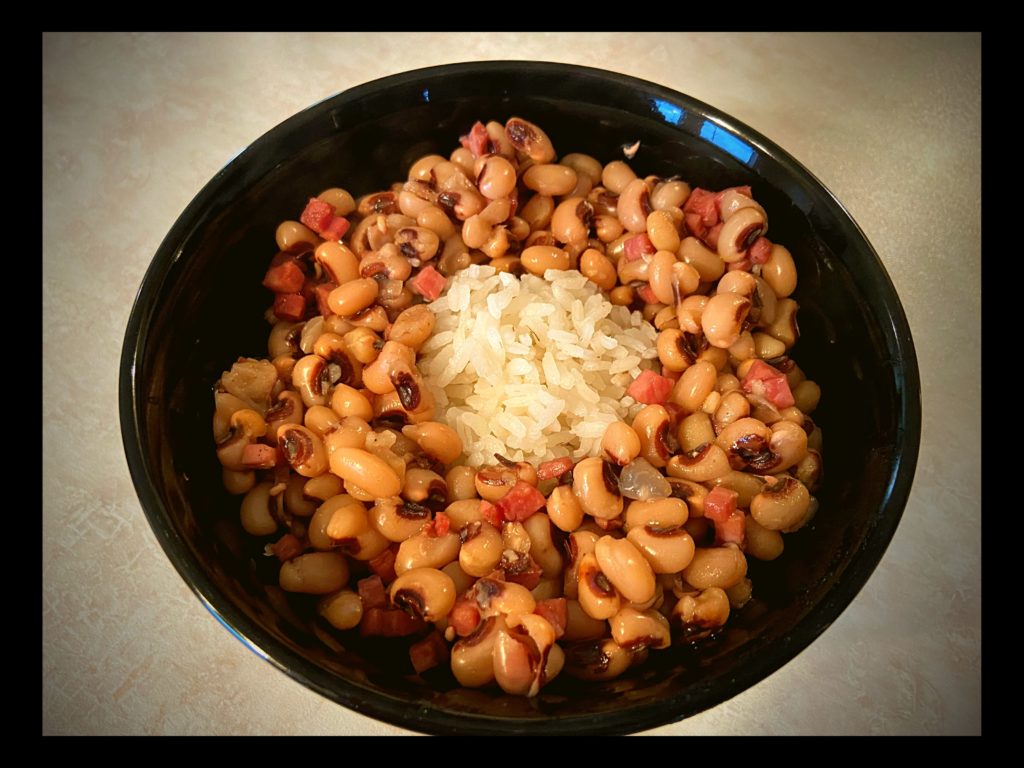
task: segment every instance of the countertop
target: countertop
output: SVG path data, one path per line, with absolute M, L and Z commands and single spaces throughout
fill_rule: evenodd
M 491 59 L 553 60 L 605 68 L 657 82 L 714 105 L 770 137 L 804 164 L 844 203 L 877 250 L 904 304 L 916 345 L 922 378 L 923 434 L 914 487 L 898 530 L 875 574 L 841 617 L 802 653 L 771 676 L 720 706 L 650 734 L 977 734 L 981 732 L 980 285 L 981 34 L 757 34 L 324 33 L 318 34 L 45 34 L 43 38 L 43 734 L 399 734 L 408 732 L 351 712 L 301 686 L 244 648 L 193 596 L 158 545 L 137 500 L 122 450 L 117 403 L 119 353 L 132 300 L 158 243 L 196 192 L 240 150 L 289 116 L 339 91 L 381 76 L 434 64 Z

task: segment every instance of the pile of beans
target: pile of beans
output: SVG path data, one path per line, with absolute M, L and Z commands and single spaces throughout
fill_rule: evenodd
M 788 354 L 797 339 L 796 269 L 789 251 L 767 239 L 768 217 L 747 186 L 707 192 L 676 178 L 638 177 L 626 162 L 573 154 L 558 158 L 546 133 L 523 119 L 475 124 L 450 156 L 429 155 L 412 164 L 406 181 L 358 198 L 337 187 L 310 199 L 298 221 L 283 221 L 264 284 L 275 293 L 266 359 L 240 358 L 216 384 L 213 429 L 226 490 L 241 496 L 240 525 L 280 560 L 279 585 L 285 591 L 319 596 L 316 609 L 324 627 L 382 637 L 409 637 L 411 667 L 418 673 L 445 664 L 464 687 L 496 684 L 509 694 L 533 695 L 563 671 L 582 679 L 610 679 L 672 642 L 707 642 L 752 596 L 746 558 L 772 560 L 783 554 L 783 534 L 798 530 L 814 516 L 822 469 L 821 431 L 810 418 L 821 393 Z M 462 440 L 441 418 L 417 368 L 418 351 L 431 335 L 435 317 L 425 302 L 437 298 L 448 276 L 474 263 L 518 274 L 577 269 L 617 303 L 639 311 L 656 327 L 660 373 L 644 371 L 627 395 L 643 405 L 631 423 L 614 422 L 603 436 L 601 454 L 578 461 L 560 457 L 536 466 L 498 456 L 490 467 L 462 466 Z

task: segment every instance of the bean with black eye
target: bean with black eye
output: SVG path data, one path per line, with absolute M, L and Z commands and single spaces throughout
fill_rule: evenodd
M 580 257 L 580 272 L 604 291 L 610 290 L 617 284 L 617 273 L 615 265 L 603 254 L 592 248 L 587 248 Z
M 623 499 L 618 490 L 617 479 L 606 462 L 596 457 L 588 457 L 576 464 L 573 470 L 573 491 L 579 500 L 584 512 L 596 518 L 608 520 L 619 516 L 623 508 Z
M 642 441 L 635 428 L 621 421 L 611 423 L 607 428 L 603 436 L 601 446 L 604 456 L 620 466 L 625 466 L 639 456 L 642 450 Z
M 697 547 L 690 563 L 682 572 L 683 578 L 694 587 L 701 590 L 713 587 L 717 587 L 724 590 L 738 583 L 747 574 L 747 563 L 742 551 L 733 543 L 721 547 L 703 548 Z
M 593 218 L 593 207 L 584 197 L 571 197 L 562 201 L 555 209 L 550 222 L 551 232 L 560 243 L 579 243 L 587 240 L 589 236 L 591 223 Z
M 553 197 L 569 194 L 575 187 L 577 182 L 576 172 L 568 166 L 557 164 L 534 164 L 523 173 L 521 178 L 524 186 L 538 193 Z
M 594 555 L 601 571 L 623 598 L 634 604 L 644 603 L 654 595 L 655 587 L 654 574 L 648 561 L 637 547 L 627 539 L 617 539 L 610 536 L 603 536 L 596 542 Z
M 578 589 L 578 598 L 580 605 L 586 614 L 595 619 L 607 619 L 617 613 L 621 606 L 622 600 L 618 592 L 606 575 L 602 571 L 595 554 L 589 553 L 582 556 L 577 569 Z
M 671 643 L 671 632 L 668 620 L 656 610 L 640 610 L 626 605 L 609 620 L 612 638 L 619 646 L 629 649 L 644 647 L 659 649 L 667 648 Z
M 505 123 L 505 134 L 508 140 L 515 149 L 526 154 L 535 164 L 551 163 L 556 157 L 555 151 L 550 140 L 545 132 L 533 123 L 517 117 L 512 117 Z
M 638 437 L 640 445 L 639 455 L 656 468 L 664 467 L 675 447 L 673 443 L 674 438 L 671 434 L 671 418 L 665 406 L 655 404 L 644 406 L 633 419 L 632 428 Z
M 485 576 L 495 569 L 501 559 L 504 548 L 501 532 L 487 521 L 479 520 L 468 524 L 461 529 L 460 534 L 462 541 L 459 553 L 459 564 L 463 571 L 474 577 L 481 577 Z
M 453 608 L 457 596 L 454 582 L 451 577 L 434 567 L 420 567 L 407 570 L 400 574 L 392 584 L 390 590 L 390 597 L 394 605 L 428 622 L 435 622 L 445 617 Z

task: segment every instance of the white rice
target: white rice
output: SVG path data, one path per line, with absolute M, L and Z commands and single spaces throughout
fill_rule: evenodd
M 566 455 L 578 459 L 599 453 L 601 439 L 607 426 L 617 420 L 630 420 L 642 406 L 624 394 L 628 386 L 656 357 L 656 330 L 638 313 L 610 303 L 595 285 L 577 271 L 548 270 L 542 278 L 525 274 L 521 279 L 488 266 L 473 265 L 453 276 L 444 295 L 429 305 L 438 318 L 433 336 L 423 345 L 418 366 L 437 401 L 438 418 L 446 420 L 464 442 L 466 463 L 473 467 L 494 463 L 494 453 L 516 461 L 539 462 Z

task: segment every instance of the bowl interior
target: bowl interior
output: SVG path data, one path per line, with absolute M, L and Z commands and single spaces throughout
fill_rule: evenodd
M 497 62 L 421 70 L 358 87 L 308 109 L 267 134 L 233 161 L 197 196 L 164 241 L 142 286 L 126 335 L 122 376 L 122 417 L 126 452 L 145 512 L 173 563 L 214 613 L 284 670 L 314 689 L 354 709 L 417 730 L 436 732 L 622 732 L 668 722 L 714 705 L 772 673 L 822 632 L 866 581 L 892 536 L 909 492 L 920 429 L 917 369 L 907 323 L 890 282 L 868 242 L 828 192 L 788 155 L 743 125 L 692 99 L 642 81 L 573 66 Z M 587 152 L 603 162 L 622 157 L 621 145 L 642 142 L 632 165 L 638 174 L 679 175 L 693 185 L 713 189 L 748 183 L 769 214 L 771 239 L 789 247 L 799 268 L 800 339 L 792 356 L 824 392 L 815 418 L 825 437 L 825 482 L 814 523 L 787 539 L 784 556 L 772 563 L 750 562 L 755 595 L 716 644 L 654 652 L 646 663 L 614 682 L 581 684 L 563 675 L 532 700 L 460 688 L 445 670 L 427 673 L 427 681 L 412 677 L 403 646 L 324 632 L 310 621 L 312 600 L 284 599 L 276 585 L 276 561 L 261 556 L 263 543 L 241 533 L 237 499 L 224 491 L 211 437 L 212 385 L 238 356 L 265 357 L 268 326 L 261 318 L 272 297 L 261 285 L 280 220 L 297 217 L 309 197 L 330 186 L 343 186 L 358 196 L 404 178 L 409 164 L 429 151 L 447 155 L 476 119 L 524 116 L 547 131 L 559 153 Z

